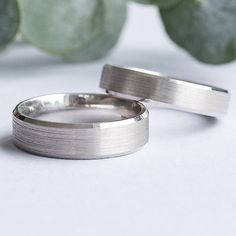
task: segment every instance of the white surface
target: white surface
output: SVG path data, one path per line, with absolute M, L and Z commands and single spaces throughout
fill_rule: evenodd
M 77 235 L 90 236 L 131 235 L 190 236 L 234 236 L 236 231 L 236 144 L 236 100 L 233 96 L 228 116 L 216 121 L 197 116 L 174 111 L 150 109 L 150 142 L 138 153 L 122 158 L 94 161 L 66 161 L 37 157 L 18 150 L 11 144 L 11 112 L 17 103 L 32 96 L 58 92 L 99 92 L 98 85 L 102 66 L 106 63 L 139 67 L 156 70 L 176 76 L 221 86 L 231 91 L 232 95 L 236 94 L 236 63 L 220 66 L 209 66 L 198 63 L 170 41 L 164 32 L 161 24 L 156 16 L 156 9 L 132 4 L 127 25 L 119 44 L 113 52 L 105 59 L 87 64 L 64 64 L 58 59 L 47 55 L 27 45 L 19 44 L 0 54 L 0 161 L 0 235 L 5 236 Z

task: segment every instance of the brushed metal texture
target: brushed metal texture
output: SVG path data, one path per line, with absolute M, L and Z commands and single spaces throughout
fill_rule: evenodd
M 144 105 L 138 102 L 122 99 L 100 94 L 54 94 L 33 98 L 18 104 L 13 112 L 13 139 L 16 146 L 28 152 L 43 156 L 67 159 L 95 159 L 115 157 L 125 155 L 137 151 L 148 142 L 148 112 Z M 45 114 L 55 113 L 62 110 L 66 112 L 70 110 L 77 110 L 82 108 L 88 110 L 96 107 L 98 114 L 100 109 L 106 109 L 120 114 L 120 118 L 113 121 L 103 122 L 77 123 L 68 123 L 54 122 L 41 119 L 40 117 Z
M 209 85 L 201 84 L 173 78 L 154 72 L 138 69 L 127 68 L 109 65 L 105 65 L 103 71 L 100 83 L 100 87 L 104 89 L 113 96 L 132 99 L 160 104 L 170 108 L 186 111 L 208 116 L 218 117 L 226 114 L 229 106 L 230 95 L 227 90 L 215 87 Z

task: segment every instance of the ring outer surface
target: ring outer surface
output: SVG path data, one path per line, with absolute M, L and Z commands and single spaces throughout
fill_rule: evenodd
M 56 158 L 67 159 L 99 159 L 116 157 L 125 155 L 136 152 L 147 143 L 149 135 L 149 116 L 148 111 L 142 103 L 111 97 L 105 94 L 83 94 L 71 93 L 69 94 L 52 94 L 29 99 L 17 105 L 13 112 L 13 141 L 16 146 L 23 150 L 37 155 Z M 74 124 L 66 123 L 58 123 L 49 121 L 45 121 L 30 117 L 22 113 L 19 108 L 21 105 L 31 101 L 37 100 L 39 101 L 45 97 L 50 100 L 54 96 L 58 96 L 60 101 L 65 96 L 77 96 L 81 97 L 92 96 L 109 102 L 109 99 L 120 101 L 124 103 L 133 103 L 140 107 L 140 111 L 135 117 L 125 118 L 121 120 L 108 122 L 84 123 L 78 123 Z
M 226 114 L 229 106 L 230 95 L 227 90 L 208 85 L 177 79 L 160 74 L 156 72 L 133 68 L 120 67 L 111 65 L 105 65 L 102 74 L 100 82 L 100 87 L 112 95 L 118 97 L 138 100 L 144 102 L 149 102 L 169 108 L 190 112 L 213 117 L 219 117 Z

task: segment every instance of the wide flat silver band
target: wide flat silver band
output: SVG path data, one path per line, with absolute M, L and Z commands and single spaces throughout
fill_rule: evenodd
M 228 108 L 230 96 L 226 90 L 208 85 L 195 83 L 177 79 L 162 75 L 158 73 L 137 69 L 125 68 L 109 65 L 105 65 L 103 71 L 100 84 L 100 87 L 104 89 L 109 93 L 114 96 L 138 100 L 163 104 L 170 108 L 196 113 L 209 116 L 217 117 L 226 114 Z
M 100 94 L 56 94 L 33 98 L 18 104 L 13 112 L 13 139 L 15 144 L 20 148 L 26 151 L 43 156 L 72 159 L 95 159 L 115 157 L 128 154 L 136 151 L 142 147 L 148 140 L 148 112 L 144 105 L 138 102 L 126 100 Z M 106 122 L 80 123 L 57 123 L 40 119 L 40 116 L 48 113 L 61 111 L 85 109 L 95 108 L 99 114 L 100 109 L 107 109 L 112 112 L 118 112 L 119 116 L 117 120 Z

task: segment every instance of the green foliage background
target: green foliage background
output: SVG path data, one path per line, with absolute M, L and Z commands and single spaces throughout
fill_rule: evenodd
M 15 36 L 19 32 L 26 41 L 39 48 L 47 52 L 61 57 L 70 61 L 90 61 L 105 56 L 116 44 L 126 20 L 127 8 L 128 0 L 49 0 L 45 1 L 39 0 L 0 0 L 0 48 L 3 48 L 14 40 Z M 221 64 L 236 60 L 236 0 L 135 0 L 142 4 L 150 4 L 159 9 L 163 23 L 170 38 L 178 45 L 186 50 L 194 57 L 203 62 L 211 64 Z

